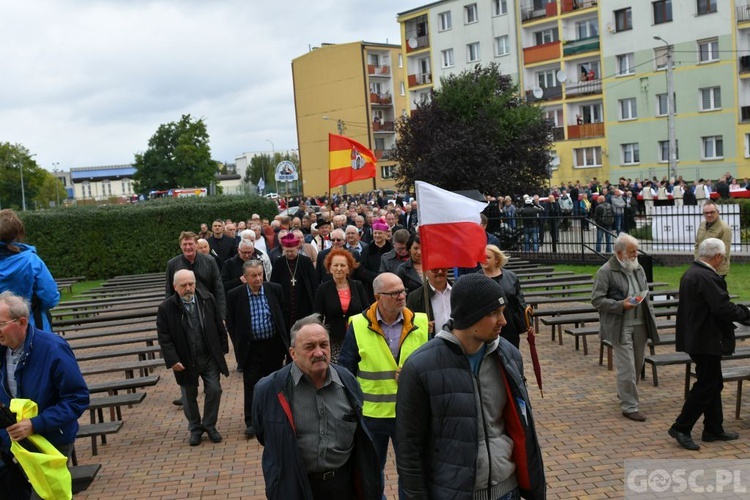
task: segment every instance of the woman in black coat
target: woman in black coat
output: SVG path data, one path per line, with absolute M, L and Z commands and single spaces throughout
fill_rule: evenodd
M 314 312 L 320 314 L 330 333 L 332 363 L 337 361 L 347 328 L 349 317 L 360 313 L 371 304 L 367 297 L 363 284 L 359 281 L 348 278 L 358 265 L 349 251 L 341 249 L 333 249 L 326 257 L 324 264 L 327 272 L 331 273 L 333 279 L 323 283 L 318 288 L 314 302 Z
M 412 234 L 407 242 L 406 246 L 410 256 L 408 260 L 399 265 L 397 270 L 397 274 L 401 279 L 406 289 L 410 291 L 418 289 L 423 286 L 422 275 L 421 250 L 420 237 L 416 234 Z

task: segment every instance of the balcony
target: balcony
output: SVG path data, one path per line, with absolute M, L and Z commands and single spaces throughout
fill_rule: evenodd
M 429 35 L 423 35 L 421 36 L 417 36 L 411 37 L 407 39 L 406 48 L 407 53 L 409 53 L 426 48 L 430 47 L 429 40 Z
M 527 102 L 532 103 L 537 101 L 554 100 L 562 98 L 562 88 L 558 86 L 553 87 L 549 87 L 547 88 L 541 87 L 542 92 L 542 96 L 537 98 L 534 94 L 532 90 L 527 90 L 526 93 Z
M 408 75 L 408 83 L 409 87 L 412 87 L 422 85 L 431 84 L 432 82 L 430 73 L 425 73 L 421 74 L 412 74 Z
M 743 123 L 750 122 L 750 106 L 743 106 L 739 109 L 741 109 L 741 120 L 739 120 Z
M 377 161 L 386 161 L 391 159 L 392 158 L 392 154 L 391 150 L 385 149 L 374 149 L 373 152 L 375 156 Z
M 739 59 L 739 73 L 745 73 L 750 72 L 750 55 L 746 55 L 744 56 L 740 56 Z
M 384 93 L 378 94 L 380 93 L 370 92 L 370 103 L 375 104 L 388 106 L 392 104 L 392 97 L 390 93 Z
M 390 70 L 390 66 L 386 65 L 379 66 L 373 65 L 368 65 L 368 75 L 377 76 L 381 76 L 385 77 L 390 76 L 391 72 Z
M 560 40 L 548 43 L 529 47 L 523 49 L 524 57 L 524 64 L 530 64 L 549 60 L 558 59 L 560 58 Z
M 580 139 L 604 136 L 604 123 L 587 123 L 589 124 L 571 125 L 567 126 L 568 132 L 568 139 Z
M 750 22 L 750 4 L 744 4 L 746 5 L 736 6 L 736 14 L 737 24 L 741 24 Z
M 373 121 L 372 128 L 372 132 L 395 132 L 395 126 L 393 121 L 381 121 L 377 119 Z
M 553 128 L 553 133 L 552 133 L 554 142 L 555 141 L 560 141 L 565 140 L 564 127 L 557 127 Z
M 600 46 L 599 35 L 567 42 L 563 47 L 563 55 L 566 56 L 574 55 L 599 50 Z
M 601 79 L 593 80 L 577 82 L 571 82 L 566 85 L 566 97 L 577 97 L 594 94 L 602 94 L 602 88 Z
M 561 0 L 561 12 L 564 13 L 582 10 L 597 6 L 598 0 Z
M 555 1 L 541 6 L 539 0 L 532 0 L 524 3 L 521 7 L 522 22 L 528 22 L 534 20 L 534 19 L 554 17 L 557 15 L 557 4 Z

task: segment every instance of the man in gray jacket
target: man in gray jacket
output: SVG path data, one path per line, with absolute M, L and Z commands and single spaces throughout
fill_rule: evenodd
M 616 235 L 624 231 L 624 218 L 626 203 L 623 197 L 623 192 L 617 188 L 611 198 L 611 204 L 613 208 L 614 216 L 614 228 Z
M 657 342 L 658 338 L 653 307 L 647 294 L 648 286 L 644 270 L 638 262 L 638 243 L 636 239 L 622 232 L 616 240 L 614 247 L 615 253 L 596 273 L 591 302 L 599 310 L 600 320 L 600 337 L 611 342 L 614 354 L 614 362 L 617 369 L 618 395 L 623 415 L 631 420 L 641 422 L 646 420 L 646 416 L 639 412 L 639 402 L 637 384 L 644 362 L 644 353 L 648 337 Z

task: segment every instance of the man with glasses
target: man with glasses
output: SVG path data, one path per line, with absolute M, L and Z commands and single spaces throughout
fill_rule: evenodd
M 356 376 L 364 395 L 363 413 L 365 425 L 371 433 L 380 465 L 382 475 L 386 462 L 389 438 L 396 449 L 395 431 L 397 381 L 402 365 L 414 351 L 428 341 L 428 317 L 423 313 L 414 313 L 406 307 L 407 291 L 399 277 L 392 273 L 382 273 L 375 278 L 373 284 L 376 302 L 362 313 L 352 317 L 342 347 L 338 362 Z
M 395 232 L 392 237 L 392 249 L 384 254 L 381 258 L 379 272 L 390 272 L 395 274 L 399 266 L 408 260 L 409 256 L 409 252 L 407 250 L 407 245 L 410 235 L 409 231 L 405 229 L 400 229 Z
M 225 296 L 231 290 L 239 286 L 246 284 L 243 273 L 243 264 L 251 260 L 259 260 L 262 264 L 262 256 L 256 253 L 253 242 L 243 238 L 238 245 L 238 254 L 227 261 L 223 264 L 221 273 Z M 263 275 L 264 281 L 267 281 L 269 277 L 264 266 Z
M 705 220 L 701 224 L 698 229 L 696 235 L 694 254 L 695 259 L 699 258 L 698 253 L 700 244 L 705 240 L 709 238 L 715 238 L 723 241 L 726 249 L 725 260 L 715 271 L 721 276 L 725 278 L 728 273 L 730 265 L 730 252 L 732 241 L 732 231 L 728 224 L 721 219 L 718 205 L 712 201 L 709 201 L 704 204 L 702 211 Z

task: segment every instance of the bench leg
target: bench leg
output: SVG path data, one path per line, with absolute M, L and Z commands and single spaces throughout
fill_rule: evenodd
M 654 386 L 658 386 L 657 369 L 656 364 L 653 364 L 652 367 L 652 372 L 653 384 Z
M 602 366 L 603 364 L 603 357 L 604 349 L 604 345 L 600 340 L 599 362 L 599 365 Z
M 559 341 L 559 345 L 563 345 L 562 329 L 562 325 L 558 325 L 557 328 L 558 328 L 558 332 L 557 333 Z M 554 326 L 553 327 L 554 329 Z
M 580 342 L 579 340 L 579 336 L 576 336 L 575 339 L 575 350 L 578 351 L 579 349 Z
M 70 459 L 73 466 L 77 466 L 78 464 L 77 456 L 76 451 L 74 443 L 71 450 L 71 455 Z
M 741 379 L 737 381 L 737 390 L 736 405 L 735 418 L 738 419 L 740 418 L 741 403 L 742 393 L 742 385 L 743 381 Z
M 613 369 L 613 349 L 611 346 L 607 346 L 607 367 L 608 371 L 612 371 Z
M 583 351 L 584 355 L 588 355 L 587 338 L 587 337 L 588 336 L 584 335 L 582 340 L 583 344 Z

